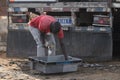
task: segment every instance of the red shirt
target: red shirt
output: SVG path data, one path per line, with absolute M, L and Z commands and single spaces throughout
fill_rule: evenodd
M 54 17 L 46 15 L 40 15 L 40 16 L 33 18 L 30 22 L 30 26 L 32 26 L 39 29 L 40 31 L 46 33 L 50 32 L 50 25 L 51 23 L 56 21 L 56 19 Z M 63 38 L 64 36 L 62 28 L 58 33 L 59 34 L 57 34 L 59 38 Z

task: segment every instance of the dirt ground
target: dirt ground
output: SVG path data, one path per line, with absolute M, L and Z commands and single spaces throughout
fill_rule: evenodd
M 79 65 L 79 69 L 75 72 L 69 73 L 53 74 L 45 75 L 35 71 L 31 70 L 30 70 L 29 66 L 29 62 L 28 59 L 20 59 L 6 58 L 4 53 L 3 53 L 1 54 L 0 55 L 0 80 L 120 80 L 120 60 L 116 60 L 104 62 L 96 62 L 92 63 L 88 62 L 82 63 L 83 64 Z

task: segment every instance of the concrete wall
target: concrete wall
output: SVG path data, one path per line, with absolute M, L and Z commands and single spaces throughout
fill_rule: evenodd
M 97 61 L 101 61 L 110 60 L 112 59 L 112 39 L 111 30 L 110 28 L 106 28 L 106 31 L 99 31 L 101 30 L 97 27 L 95 27 L 93 31 L 87 31 L 88 28 L 86 27 L 82 27 L 80 31 L 75 30 L 71 30 L 71 29 L 67 31 L 64 31 L 65 35 L 64 42 L 65 42 L 66 52 L 71 56 L 73 56 L 81 58 L 85 60 Z M 15 30 L 9 29 L 9 32 L 7 42 L 7 56 L 10 57 L 17 57 L 26 58 L 30 56 L 36 56 L 36 45 L 34 40 L 32 36 L 28 30 Z M 57 45 L 57 49 L 56 54 L 62 54 L 61 47 L 59 45 L 58 39 L 56 38 Z

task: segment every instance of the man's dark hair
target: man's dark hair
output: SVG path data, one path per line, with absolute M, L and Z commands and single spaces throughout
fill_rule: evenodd
M 34 9 L 36 8 L 28 8 L 28 12 L 31 12 L 37 15 L 40 15 L 40 12 L 38 12 Z
M 60 23 L 56 21 L 57 22 L 52 22 L 50 25 L 50 31 L 53 33 L 58 33 L 59 32 L 61 28 L 61 24 Z
M 34 14 L 39 15 L 41 14 L 38 12 L 33 12 Z

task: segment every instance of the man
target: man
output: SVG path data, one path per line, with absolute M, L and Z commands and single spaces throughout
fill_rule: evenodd
M 49 55 L 55 55 L 56 48 L 56 44 L 54 36 L 54 34 L 57 35 L 60 43 L 60 45 L 62 49 L 62 53 L 64 54 L 65 58 L 66 61 L 68 59 L 65 49 L 63 41 L 64 35 L 63 31 L 61 27 L 61 24 L 59 22 L 58 23 L 54 17 L 47 15 L 41 15 L 39 16 L 33 13 L 30 13 L 31 21 L 30 19 L 29 25 L 29 29 L 33 37 L 36 42 L 37 46 L 37 55 L 38 57 L 42 57 L 45 56 L 45 47 L 47 47 L 51 50 L 47 53 L 49 53 Z

